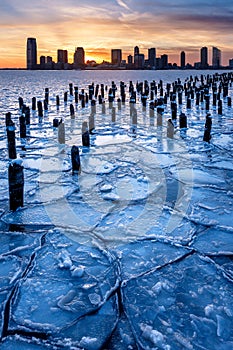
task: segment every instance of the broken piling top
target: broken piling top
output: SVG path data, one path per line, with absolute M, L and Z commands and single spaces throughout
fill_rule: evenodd
M 212 118 L 210 113 L 209 112 L 206 116 L 205 128 L 206 128 L 210 130 L 211 130 L 212 124 Z
M 172 121 L 172 119 L 168 119 L 167 124 L 167 137 L 171 139 L 174 137 L 174 125 Z
M 70 114 L 71 118 L 75 118 L 75 112 L 73 104 L 70 104 Z
M 17 157 L 16 150 L 15 133 L 15 125 L 12 120 L 10 124 L 11 125 L 8 125 L 6 129 L 7 131 L 8 149 L 8 153 L 9 159 L 16 159 Z
M 65 144 L 65 125 L 62 120 L 61 122 L 60 120 L 58 127 L 58 142 L 61 144 Z
M 9 194 L 10 210 L 16 211 L 19 207 L 23 207 L 24 203 L 24 177 L 22 161 L 21 159 L 16 159 L 11 162 L 8 168 L 8 174 Z
M 179 117 L 179 119 L 180 129 L 185 128 L 187 128 L 187 117 L 182 111 Z
M 80 159 L 79 150 L 78 146 L 73 145 L 71 149 L 71 156 L 72 168 L 72 172 L 73 174 L 78 173 L 80 173 L 81 165 Z
M 12 115 L 11 112 L 7 112 L 5 115 L 5 124 L 7 128 L 9 126 L 12 125 L 13 122 L 11 118 Z
M 90 137 L 88 128 L 88 124 L 85 120 L 82 124 L 82 145 L 85 147 L 89 147 L 90 145 Z

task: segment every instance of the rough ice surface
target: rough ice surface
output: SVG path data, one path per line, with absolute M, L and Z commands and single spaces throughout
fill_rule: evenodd
M 162 125 L 158 125 L 156 108 L 151 118 L 149 111 L 149 96 L 146 110 L 142 106 L 139 93 L 136 100 L 137 123 L 130 118 L 129 82 L 155 81 L 157 86 L 161 79 L 165 91 L 167 83 L 174 83 L 179 77 L 182 84 L 187 83 L 196 71 L 100 72 L 70 71 L 2 71 L 0 85 L 1 94 L 0 109 L 2 117 L 0 121 L 0 263 L 0 348 L 4 350 L 43 350 L 47 349 L 122 350 L 146 349 L 181 350 L 186 349 L 233 350 L 233 223 L 232 219 L 233 197 L 232 133 L 233 129 L 233 113 L 222 93 L 223 113 L 219 115 L 217 108 L 212 105 L 212 89 L 210 89 L 211 102 L 212 128 L 210 144 L 203 141 L 206 111 L 204 101 L 197 106 L 193 98 L 191 110 L 187 110 L 183 92 L 183 104 L 178 107 L 174 138 L 167 138 L 167 121 L 171 116 L 170 98 L 164 106 Z M 9 164 L 5 118 L 6 112 L 11 112 L 16 126 L 16 141 L 17 159 L 13 161 L 24 166 L 24 206 L 13 212 L 9 210 L 8 169 Z M 91 83 L 107 86 L 105 93 L 105 113 L 96 98 L 95 124 L 90 137 L 90 148 L 82 147 L 81 129 L 83 121 L 90 122 L 91 110 L 90 102 L 83 109 L 68 92 L 68 103 L 63 103 L 62 96 L 71 82 L 87 92 Z M 45 87 L 49 87 L 49 108 L 40 119 L 35 111 L 31 111 L 31 123 L 25 139 L 20 139 L 18 96 L 23 97 L 25 103 L 31 107 L 31 97 L 43 101 Z M 81 169 L 80 174 L 72 174 L 71 145 L 79 146 Z M 58 143 L 58 129 L 51 126 L 55 117 L 65 122 L 65 143 Z M 113 80 L 116 84 L 115 117 L 108 101 L 108 91 Z M 120 96 L 120 80 L 125 82 L 126 102 L 120 109 L 116 99 Z M 179 112 L 187 114 L 188 128 L 179 129 Z M 229 81 L 228 96 L 233 98 L 233 81 Z M 75 119 L 70 118 L 70 102 L 75 106 Z M 60 95 L 60 107 L 56 107 L 56 95 Z M 215 71 L 203 72 L 205 79 Z M 196 85 L 200 86 L 201 78 L 199 73 Z

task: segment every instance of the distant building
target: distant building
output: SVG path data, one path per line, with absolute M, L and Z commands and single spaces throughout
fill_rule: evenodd
M 37 68 L 37 47 L 36 38 L 28 38 L 27 41 L 27 69 L 32 70 Z
M 139 48 L 140 47 L 136 46 L 134 48 L 134 56 L 139 54 L 140 52 L 139 53 Z
M 201 69 L 201 62 L 195 62 L 194 64 L 194 68 L 197 69 Z
M 76 69 L 80 68 L 84 68 L 85 64 L 85 52 L 83 48 L 84 47 L 77 47 L 75 52 L 74 55 L 74 68 Z
M 161 69 L 166 69 L 168 66 L 168 55 L 165 54 L 161 56 Z
M 150 69 L 155 69 L 156 67 L 156 50 L 155 48 L 152 48 L 148 49 L 148 65 Z
M 221 66 L 221 50 L 216 47 L 213 47 L 212 50 L 212 64 L 213 68 L 220 68 Z
M 201 68 L 204 69 L 208 68 L 208 51 L 207 47 L 202 47 L 200 51 L 200 58 L 201 64 Z
M 233 68 L 233 59 L 230 59 L 229 62 L 229 67 L 232 68 Z
M 180 55 L 180 66 L 181 68 L 185 68 L 186 64 L 186 60 L 185 53 L 183 50 Z
M 46 57 L 44 56 L 40 56 L 40 66 L 45 66 L 46 61 Z
M 130 54 L 127 58 L 128 62 L 128 65 L 132 65 L 133 63 L 133 56 L 131 55 Z
M 137 69 L 143 69 L 145 64 L 145 58 L 144 54 L 135 54 L 134 57 L 134 68 Z
M 120 49 L 112 49 L 111 52 L 111 63 L 114 65 L 120 66 L 121 65 L 122 57 L 122 50 Z
M 57 63 L 61 63 L 65 64 L 68 63 L 68 51 L 66 50 L 58 49 L 57 52 Z

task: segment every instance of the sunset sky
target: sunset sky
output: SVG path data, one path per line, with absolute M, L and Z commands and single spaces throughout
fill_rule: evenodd
M 26 41 L 29 36 L 37 38 L 38 60 L 41 55 L 52 56 L 56 62 L 57 56 L 57 49 L 67 49 L 69 54 L 69 62 L 72 63 L 75 47 L 80 46 L 84 47 L 86 54 L 86 59 L 94 59 L 98 62 L 105 60 L 110 60 L 110 53 L 112 48 L 121 48 L 123 52 L 123 59 L 133 52 L 134 46 L 138 45 L 141 52 L 147 54 L 147 48 L 156 47 L 158 57 L 165 52 L 169 57 L 169 62 L 179 64 L 180 51 L 184 50 L 186 54 L 186 62 L 193 63 L 200 60 L 200 48 L 206 45 L 209 49 L 209 61 L 211 65 L 211 47 L 216 46 L 222 50 L 222 64 L 226 66 L 233 55 L 233 0 L 144 0 L 59 0 L 0 0 L 0 46 L 1 50 L 0 61 L 0 68 L 26 67 Z

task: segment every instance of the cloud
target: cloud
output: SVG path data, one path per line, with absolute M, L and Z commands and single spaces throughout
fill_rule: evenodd
M 37 38 L 39 55 L 47 51 L 56 57 L 57 48 L 65 48 L 72 52 L 76 46 L 82 46 L 88 49 L 95 48 L 102 51 L 106 58 L 106 50 L 107 46 L 110 54 L 111 48 L 121 48 L 128 53 L 132 53 L 133 47 L 139 45 L 141 50 L 145 50 L 149 47 L 157 47 L 158 52 L 166 50 L 170 52 L 187 47 L 190 51 L 196 48 L 197 52 L 201 46 L 216 45 L 230 52 L 232 48 L 233 0 L 225 0 L 221 2 L 217 0 L 198 0 L 190 2 L 186 0 L 144 0 L 90 0 L 86 3 L 82 0 L 24 0 L 22 5 L 22 0 L 0 0 L 0 7 L 1 18 L 0 25 L 0 45 L 5 48 L 4 55 L 11 55 L 17 42 L 18 57 L 24 57 L 26 37 L 33 36 Z

